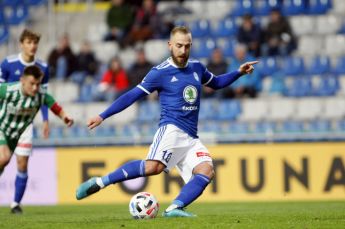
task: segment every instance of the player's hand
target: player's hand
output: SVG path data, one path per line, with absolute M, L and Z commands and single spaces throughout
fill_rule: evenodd
M 69 127 L 73 125 L 74 121 L 71 117 L 67 116 L 66 115 L 63 119 L 64 123 Z
M 253 65 L 258 63 L 260 61 L 249 61 L 251 62 L 247 62 L 241 65 L 238 70 L 239 71 L 243 74 L 250 74 L 254 71 L 254 67 Z
M 48 121 L 44 121 L 43 124 L 43 138 L 46 139 L 49 137 L 50 131 L 49 125 Z
M 102 117 L 101 117 L 98 115 L 90 119 L 89 120 L 87 124 L 87 125 L 90 130 L 96 127 L 102 123 L 103 121 Z

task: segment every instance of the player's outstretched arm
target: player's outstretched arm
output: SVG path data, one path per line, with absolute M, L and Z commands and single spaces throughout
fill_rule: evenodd
M 237 71 L 235 71 L 223 74 L 216 77 L 213 77 L 211 81 L 207 84 L 204 85 L 207 86 L 213 89 L 220 89 L 226 87 L 230 85 L 243 75 L 252 73 L 254 69 L 253 65 L 259 62 L 257 61 L 250 61 L 252 62 L 247 62 L 241 65 Z
M 57 116 L 69 127 L 73 125 L 74 121 L 71 117 L 66 114 L 62 108 L 54 99 L 51 95 L 47 94 L 46 94 L 44 102 L 56 116 Z
M 136 101 L 143 97 L 147 95 L 147 94 L 137 87 L 134 87 L 134 88 L 130 90 L 121 96 L 117 99 L 104 111 L 100 114 L 90 119 L 87 123 L 88 129 L 92 129 L 96 127 L 102 123 L 102 121 L 111 116 L 115 114 L 120 112 L 128 107 Z
M 62 108 L 58 115 L 63 122 L 69 127 L 73 125 L 74 121 L 73 118 L 72 118 L 65 113 L 63 109 Z
M 238 71 L 242 73 L 242 75 L 247 74 L 251 74 L 254 70 L 254 66 L 252 66 L 256 64 L 260 61 L 249 61 L 251 62 L 247 62 L 243 64 L 239 67 Z
M 94 117 L 93 117 L 90 119 L 89 120 L 87 124 L 87 125 L 90 130 L 96 127 L 102 123 L 103 122 L 103 118 L 98 115 Z

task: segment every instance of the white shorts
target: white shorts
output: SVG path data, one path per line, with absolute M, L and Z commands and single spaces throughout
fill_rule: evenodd
M 147 156 L 147 160 L 156 160 L 161 162 L 166 166 L 165 171 L 169 171 L 172 167 L 176 166 L 176 167 L 179 172 L 185 183 L 187 183 L 192 176 L 193 169 L 202 162 L 210 162 L 212 165 L 212 159 L 206 147 L 202 143 L 199 139 L 193 138 L 186 133 L 182 130 L 173 125 L 169 124 L 168 125 L 160 127 L 157 131 L 155 135 L 148 154 Z
M 18 141 L 17 146 L 15 149 L 14 153 L 17 155 L 22 156 L 30 156 L 32 153 L 32 149 L 33 131 L 33 124 L 30 124 L 21 135 Z

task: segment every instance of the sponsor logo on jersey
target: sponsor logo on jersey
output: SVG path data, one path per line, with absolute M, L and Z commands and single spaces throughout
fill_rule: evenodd
M 195 72 L 194 71 L 193 75 L 196 81 L 199 81 L 199 77 L 197 73 Z
M 188 86 L 184 88 L 183 95 L 184 100 L 188 103 L 190 104 L 194 104 L 197 99 L 198 95 L 198 91 L 197 90 L 194 86 L 188 85 Z
M 197 110 L 198 108 L 198 106 L 184 106 L 183 105 L 182 110 L 189 111 Z
M 31 115 L 35 113 L 36 113 L 37 109 L 38 108 L 20 108 L 16 107 L 11 104 L 8 104 L 7 106 L 7 110 L 9 114 L 18 115 Z
M 197 157 L 210 157 L 210 154 L 206 152 L 196 152 Z
M 15 72 L 15 75 L 21 75 L 21 73 L 19 69 L 18 68 Z

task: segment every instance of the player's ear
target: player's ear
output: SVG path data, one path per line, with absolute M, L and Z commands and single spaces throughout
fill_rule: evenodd
M 20 78 L 20 82 L 23 83 L 25 80 L 25 76 L 23 74 Z

